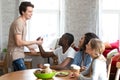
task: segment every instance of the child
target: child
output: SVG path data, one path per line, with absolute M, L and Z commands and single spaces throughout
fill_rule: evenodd
M 102 41 L 98 40 L 100 39 L 93 38 L 93 40 L 92 38 L 86 46 L 86 53 L 88 53 L 92 58 L 93 59 L 91 64 L 89 68 L 85 71 L 81 72 L 80 74 L 76 73 L 75 72 L 72 76 L 73 78 L 73 76 L 78 78 L 78 80 L 108 80 L 107 76 L 106 61 L 105 57 L 102 55 L 103 51 L 104 51 L 105 47 Z

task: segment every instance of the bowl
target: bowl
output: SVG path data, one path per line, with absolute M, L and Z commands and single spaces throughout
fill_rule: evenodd
M 36 79 L 51 79 L 55 76 L 56 72 L 54 71 L 50 73 L 35 73 L 34 71 L 34 75 L 38 78 Z

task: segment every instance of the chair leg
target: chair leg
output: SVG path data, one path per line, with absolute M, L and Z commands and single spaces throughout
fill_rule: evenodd
M 117 69 L 117 74 L 116 72 L 115 80 L 119 80 L 120 73 L 120 69 Z
M 3 71 L 4 75 L 6 73 L 8 73 L 8 68 L 4 68 Z

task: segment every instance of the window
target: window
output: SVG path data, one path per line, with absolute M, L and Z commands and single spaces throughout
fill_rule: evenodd
M 62 14 L 63 14 L 63 10 L 62 12 L 63 9 L 62 2 L 63 4 L 62 0 L 27 0 L 27 1 L 31 1 L 31 3 L 35 4 L 34 5 L 34 9 L 32 18 L 28 21 L 28 27 L 27 40 L 34 40 L 39 37 L 40 37 L 40 36 L 44 38 L 43 48 L 44 47 L 50 47 L 53 41 L 55 44 L 54 40 L 60 36 L 64 31 L 63 26 L 64 28 L 64 25 L 62 21 L 65 21 L 63 20 L 64 18 Z M 21 1 L 26 1 L 24 0 Z
M 119 39 L 120 39 L 120 7 L 119 3 L 120 5 L 120 0 L 99 0 L 100 2 L 100 13 L 99 17 L 100 15 L 99 20 L 100 18 L 99 22 L 100 21 L 99 23 L 100 29 L 99 28 L 100 32 L 99 30 L 101 37 L 101 39 L 104 41 L 109 41 L 110 42 L 115 41 Z

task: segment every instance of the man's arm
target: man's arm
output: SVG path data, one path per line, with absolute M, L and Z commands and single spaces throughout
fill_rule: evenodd
M 42 40 L 40 38 L 37 42 L 37 40 L 33 41 L 26 41 L 22 40 L 22 36 L 18 34 L 16 35 L 15 36 L 15 41 L 18 47 L 19 46 L 26 46 L 34 44 L 38 44 L 41 45 L 42 44 Z
M 67 66 L 71 63 L 72 59 L 72 58 L 67 57 L 61 64 L 50 66 L 51 69 L 61 70 L 62 69 L 67 69 Z
M 46 52 L 41 45 L 38 45 L 40 52 L 41 56 L 45 58 L 52 57 L 57 56 L 55 55 L 54 54 L 51 50 L 51 52 Z

